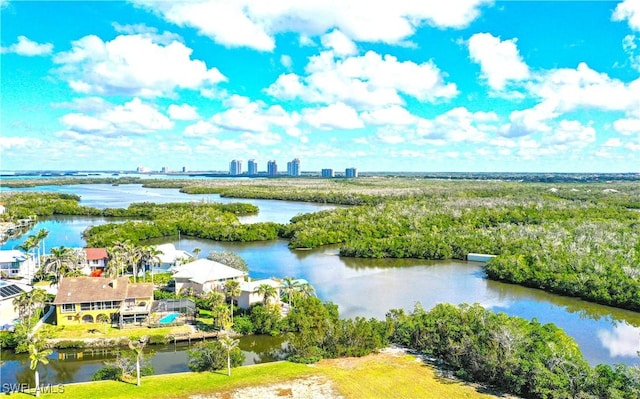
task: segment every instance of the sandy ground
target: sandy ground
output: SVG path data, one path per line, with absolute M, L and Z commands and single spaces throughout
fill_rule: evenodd
M 344 398 L 335 389 L 332 381 L 322 377 L 317 376 L 313 376 L 302 379 L 296 379 L 286 382 L 254 387 L 248 387 L 239 389 L 229 392 L 225 392 L 206 396 L 200 395 L 191 396 L 190 399 L 279 399 L 283 398 L 328 399 L 340 399 Z

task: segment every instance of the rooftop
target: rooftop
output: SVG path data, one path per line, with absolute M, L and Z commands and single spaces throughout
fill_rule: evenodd
M 150 283 L 140 283 L 134 284 L 129 282 L 128 277 L 120 277 L 116 279 L 97 277 L 66 277 L 61 280 L 56 297 L 53 303 L 56 304 L 89 302 L 104 301 L 122 301 L 129 298 L 133 298 L 152 297 L 154 285 Z
M 108 259 L 108 256 L 106 248 L 84 248 L 84 250 L 86 254 L 86 259 L 89 260 L 95 260 Z
M 18 250 L 0 250 L 0 263 L 5 263 L 22 262 L 27 260 L 27 256 L 22 252 Z
M 247 273 L 208 259 L 198 259 L 198 260 L 179 266 L 178 271 L 173 277 L 178 278 L 187 279 L 199 284 L 203 284 L 210 281 L 217 281 L 237 278 L 247 275 Z

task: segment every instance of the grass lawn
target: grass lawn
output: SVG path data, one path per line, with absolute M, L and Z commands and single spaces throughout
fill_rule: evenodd
M 279 362 L 236 368 L 232 370 L 232 376 L 228 377 L 225 372 L 182 373 L 159 376 L 144 377 L 140 388 L 133 383 L 106 381 L 92 383 L 64 385 L 64 393 L 50 393 L 42 394 L 40 398 L 110 399 L 120 398 L 124 399 L 145 398 L 163 399 L 172 398 L 187 398 L 191 395 L 202 394 L 232 390 L 248 386 L 261 385 L 290 380 L 295 378 L 313 375 L 317 372 L 310 366 L 286 362 Z M 33 398 L 31 394 L 22 393 L 11 396 L 17 398 Z
M 496 398 L 496 396 L 481 393 L 473 386 L 438 376 L 432 366 L 426 365 L 415 357 L 410 355 L 395 355 L 384 353 L 358 358 L 333 359 L 320 361 L 316 366 L 319 372 L 333 381 L 338 391 L 347 398 L 431 398 L 435 399 L 448 398 L 481 399 Z
M 191 332 L 191 328 L 187 325 L 170 327 L 150 328 L 145 327 L 120 329 L 107 326 L 103 323 L 83 323 L 77 325 L 57 326 L 49 325 L 46 329 L 48 334 L 50 332 L 50 338 L 75 340 L 87 338 L 105 338 L 140 337 L 146 335 L 161 336 L 185 334 Z
M 121 398 L 125 399 L 140 398 L 170 398 L 185 399 L 193 395 L 203 395 L 217 393 L 227 397 L 231 392 L 240 390 L 247 393 L 265 386 L 279 385 L 275 392 L 292 392 L 286 385 L 302 381 L 311 383 L 319 379 L 328 382 L 333 388 L 333 392 L 348 398 L 403 398 L 496 399 L 493 395 L 481 393 L 473 386 L 439 377 L 431 366 L 426 365 L 411 355 L 383 353 L 359 358 L 352 358 L 325 360 L 311 366 L 285 362 L 270 363 L 232 369 L 232 377 L 227 377 L 224 372 L 184 373 L 160 376 L 143 377 L 141 387 L 131 383 L 108 381 L 92 383 L 65 385 L 63 393 L 45 393 L 42 398 L 58 398 L 99 399 Z M 33 396 L 26 394 L 15 394 L 16 398 Z

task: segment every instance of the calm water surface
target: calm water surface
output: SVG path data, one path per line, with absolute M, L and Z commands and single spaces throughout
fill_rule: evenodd
M 49 357 L 49 363 L 45 366 L 39 365 L 40 380 L 42 384 L 63 384 L 75 382 L 91 381 L 91 377 L 107 362 L 115 359 L 119 350 L 128 348 L 109 348 L 111 349 L 62 350 L 54 351 Z M 190 371 L 187 365 L 188 359 L 187 351 L 195 342 L 190 345 L 186 342 L 174 344 L 148 346 L 144 351 L 149 355 L 155 374 L 166 374 Z M 256 336 L 240 337 L 239 347 L 245 355 L 244 365 L 256 364 L 284 359 L 284 337 Z M 29 367 L 28 354 L 15 354 L 11 352 L 2 352 L 1 382 L 9 384 L 20 382 L 35 386 L 34 373 Z M 2 384 L 0 384 L 0 391 L 2 391 Z
M 636 353 L 640 348 L 640 313 L 622 310 L 546 293 L 542 291 L 491 281 L 485 278 L 480 263 L 453 261 L 436 262 L 411 259 L 396 260 L 388 259 L 380 260 L 345 258 L 338 256 L 338 247 L 328 247 L 307 251 L 288 250 L 286 240 L 252 243 L 223 243 L 186 237 L 161 240 L 173 243 L 179 248 L 190 252 L 197 247 L 202 250 L 201 257 L 211 252 L 222 250 L 236 252 L 248 262 L 251 278 L 281 277 L 292 276 L 308 280 L 316 289 L 320 298 L 338 304 L 342 318 L 358 316 L 383 318 L 389 309 L 402 308 L 411 311 L 418 302 L 427 309 L 438 303 L 479 303 L 488 308 L 529 319 L 536 318 L 542 323 L 554 323 L 563 329 L 576 340 L 587 360 L 593 365 L 600 363 L 612 364 L 621 363 L 632 365 L 640 363 Z M 105 222 L 102 218 L 93 219 L 83 218 L 56 219 L 39 222 L 32 231 L 44 228 L 50 231 L 46 246 L 84 246 L 80 234 L 88 225 Z M 147 189 L 140 187 L 93 185 L 102 187 L 69 186 L 53 188 L 61 191 L 77 193 L 78 188 L 94 193 L 105 190 L 105 198 L 112 198 L 122 206 L 127 206 L 126 193 L 113 196 L 112 190 L 132 190 L 135 198 L 152 201 L 161 198 L 168 201 L 191 200 L 193 196 L 157 189 Z M 259 206 L 261 217 L 274 217 L 279 221 L 288 220 L 297 213 L 325 209 L 321 206 L 294 202 L 244 200 Z M 166 369 L 183 371 L 187 360 L 174 356 L 168 356 L 176 361 Z M 96 193 L 91 207 L 105 206 Z M 150 190 L 161 195 L 146 198 L 143 193 Z M 198 200 L 218 200 L 213 196 L 202 196 Z M 21 240 L 3 245 L 3 249 L 10 248 Z

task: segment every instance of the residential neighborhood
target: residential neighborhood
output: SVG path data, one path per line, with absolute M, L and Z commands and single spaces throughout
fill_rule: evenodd
M 131 270 L 122 274 L 110 275 L 110 262 L 115 261 L 107 248 L 85 248 L 69 249 L 66 260 L 56 260 L 71 263 L 65 266 L 71 271 L 68 276 L 60 278 L 56 283 L 47 281 L 37 282 L 45 265 L 52 262 L 52 254 L 41 254 L 36 258 L 19 250 L 0 250 L 0 269 L 4 278 L 0 283 L 0 327 L 9 331 L 20 318 L 12 301 L 23 292 L 29 292 L 35 285 L 55 296 L 51 303 L 55 308 L 55 324 L 61 326 L 88 323 L 105 323 L 122 328 L 132 325 L 140 326 L 154 324 L 163 317 L 162 310 L 167 308 L 154 299 L 154 289 L 199 296 L 213 292 L 224 294 L 226 284 L 231 281 L 237 282 L 241 293 L 233 299 L 238 308 L 247 309 L 256 304 L 264 302 L 264 294 L 259 293 L 259 287 L 264 284 L 274 288 L 274 292 L 268 303 L 275 304 L 280 303 L 281 283 L 275 279 L 251 280 L 247 273 L 209 259 L 197 259 L 186 251 L 176 249 L 172 243 L 154 246 L 155 260 L 139 267 L 139 273 L 164 277 L 163 281 L 169 279 L 171 284 L 155 284 L 151 282 L 131 282 L 134 276 Z M 160 310 L 156 316 L 152 318 L 152 309 Z

